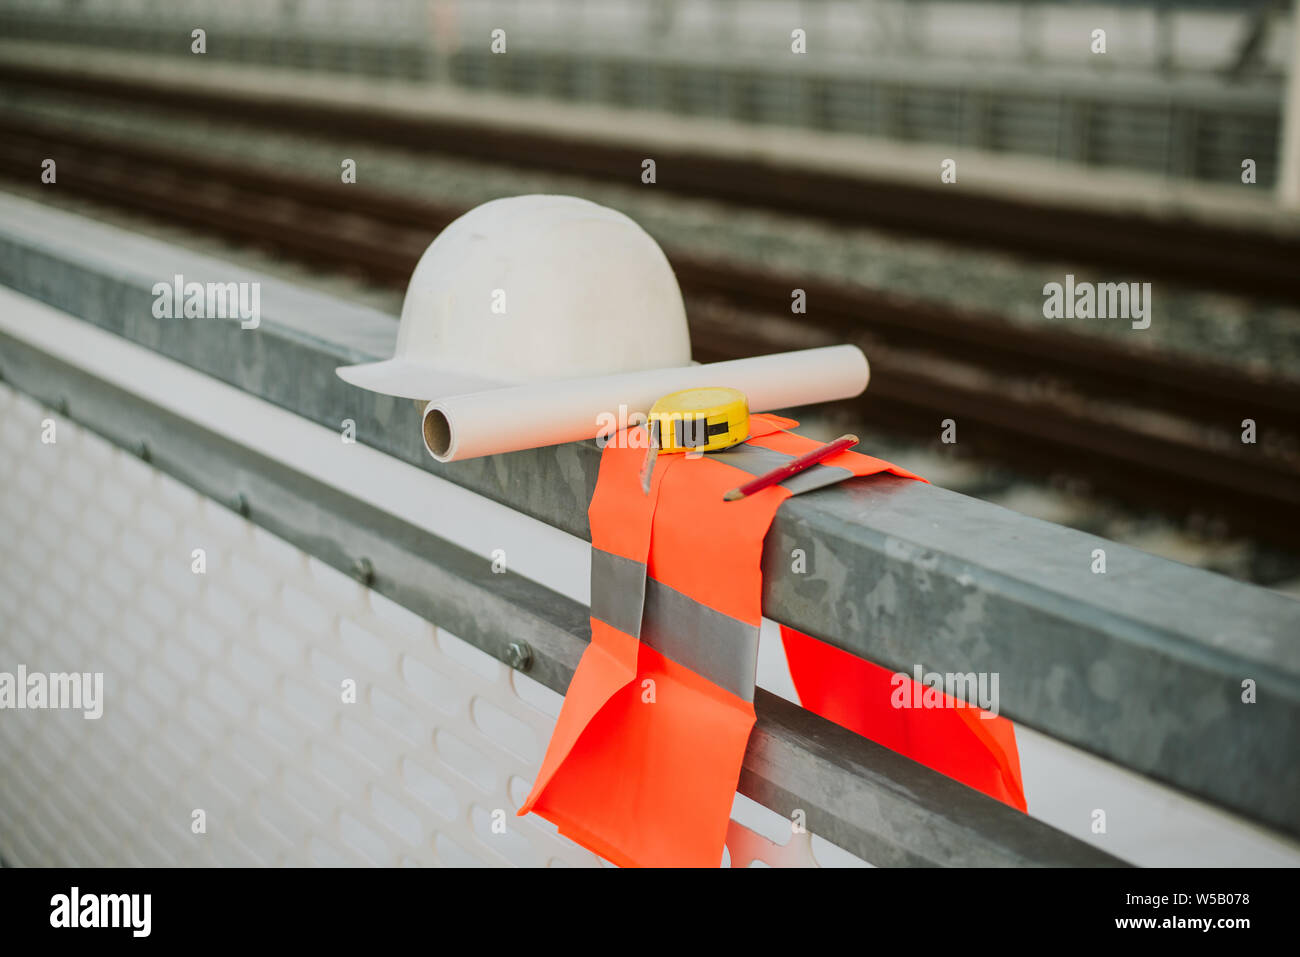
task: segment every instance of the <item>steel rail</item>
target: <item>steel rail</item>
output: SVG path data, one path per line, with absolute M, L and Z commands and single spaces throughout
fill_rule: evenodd
M 1193 220 L 1038 202 L 870 176 L 774 165 L 760 160 L 665 146 L 649 141 L 617 142 L 594 137 L 512 130 L 493 125 L 306 98 L 278 101 L 267 96 L 189 85 L 181 87 L 54 67 L 0 62 L 0 82 L 19 88 L 72 92 L 105 101 L 162 107 L 317 135 L 339 135 L 379 144 L 624 183 L 634 181 L 644 156 L 656 157 L 660 190 L 983 247 L 1000 249 L 1036 258 L 1093 264 L 1152 279 L 1164 278 L 1262 296 L 1300 301 L 1300 236 Z

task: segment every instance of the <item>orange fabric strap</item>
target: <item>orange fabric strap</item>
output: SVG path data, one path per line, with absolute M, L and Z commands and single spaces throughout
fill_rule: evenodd
M 955 779 L 1023 812 L 1026 806 L 1013 723 L 943 694 L 937 707 L 913 707 L 911 703 L 924 700 L 924 692 L 909 675 L 897 673 L 783 625 L 780 629 L 790 671 L 803 707 L 938 772 Z
M 755 717 L 752 703 L 761 611 L 762 543 L 779 504 L 794 492 L 778 485 L 736 502 L 724 502 L 722 493 L 746 480 L 765 455 L 799 455 L 820 443 L 780 431 L 798 423 L 775 416 L 752 415 L 749 440 L 739 449 L 751 458 L 742 464 L 728 464 L 727 453 L 693 456 L 660 455 L 648 496 L 642 493 L 637 476 L 646 451 L 623 438 L 606 446 L 589 513 L 592 532 L 592 641 L 577 668 L 539 774 L 519 813 L 535 812 L 556 824 L 561 832 L 619 865 L 718 866 L 744 751 Z M 846 451 L 827 460 L 825 479 L 887 471 L 916 477 L 884 461 Z

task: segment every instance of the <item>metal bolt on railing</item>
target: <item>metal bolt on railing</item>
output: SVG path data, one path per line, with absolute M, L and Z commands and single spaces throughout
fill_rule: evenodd
M 372 587 L 375 577 L 375 571 L 372 563 L 367 557 L 360 557 L 353 564 L 350 571 L 351 576 L 366 587 Z
M 514 641 L 509 644 L 506 651 L 506 663 L 515 670 L 526 672 L 530 669 L 533 659 L 533 651 L 526 641 Z

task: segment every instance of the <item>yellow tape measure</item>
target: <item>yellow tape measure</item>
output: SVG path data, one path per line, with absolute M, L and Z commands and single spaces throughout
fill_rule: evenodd
M 721 450 L 743 442 L 748 436 L 749 413 L 746 395 L 735 388 L 707 387 L 678 391 L 662 397 L 651 408 L 648 416 L 649 446 L 641 474 L 642 491 L 648 492 L 656 458 L 659 452 L 708 452 Z

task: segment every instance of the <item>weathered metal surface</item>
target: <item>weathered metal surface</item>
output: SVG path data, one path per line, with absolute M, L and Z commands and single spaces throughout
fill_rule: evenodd
M 891 669 L 998 673 L 1002 713 L 1062 740 L 1288 832 L 1300 833 L 1300 602 L 927 485 L 877 477 L 793 498 L 780 509 L 765 547 L 764 613 Z M 589 537 L 586 515 L 600 453 L 593 443 L 580 443 L 446 465 L 436 463 L 422 450 L 415 404 L 351 389 L 332 373 L 336 365 L 389 356 L 397 329 L 392 317 L 321 296 L 158 242 L 5 196 L 0 203 L 0 282 L 331 428 L 347 417 L 356 421 L 358 440 L 573 534 Z M 263 320 L 256 331 L 216 319 L 159 320 L 152 317 L 152 285 L 179 273 L 192 281 L 261 279 Z M 1096 548 L 1106 549 L 1107 573 L 1090 571 Z M 1257 703 L 1242 704 L 1242 682 L 1257 684 Z M 795 549 L 802 549 L 807 569 L 793 571 Z

